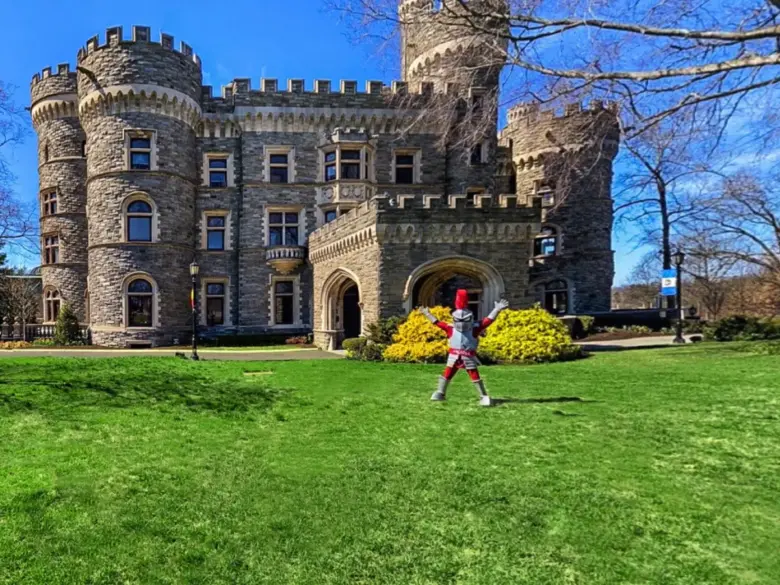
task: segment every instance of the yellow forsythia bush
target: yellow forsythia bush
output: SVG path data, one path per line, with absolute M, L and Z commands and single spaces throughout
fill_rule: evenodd
M 6 342 L 0 342 L 0 350 L 26 349 L 32 347 L 31 343 L 23 341 L 8 341 Z
M 395 362 L 434 363 L 446 361 L 448 346 L 446 334 L 442 330 L 434 326 L 420 311 L 414 310 L 399 328 L 393 339 L 393 343 L 386 348 L 383 355 L 385 360 Z M 439 306 L 429 309 L 439 320 L 451 323 L 452 319 L 450 309 L 446 307 Z
M 575 358 L 581 356 L 581 348 L 573 344 L 566 325 L 561 321 L 537 305 L 529 309 L 521 310 L 506 310 L 501 313 L 496 321 L 487 329 L 478 346 L 478 356 L 487 361 L 509 363 L 525 363 L 558 361 Z

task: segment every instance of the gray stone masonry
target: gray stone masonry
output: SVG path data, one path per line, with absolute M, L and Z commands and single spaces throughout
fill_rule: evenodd
M 526 106 L 512 109 L 505 130 L 485 137 L 484 159 L 472 165 L 469 152 L 442 151 L 439 130 L 425 118 L 410 126 L 438 92 L 453 91 L 465 63 L 476 73 L 470 80 L 496 99 L 500 66 L 483 59 L 494 47 L 495 35 L 466 41 L 443 31 L 440 13 L 418 11 L 429 5 L 422 0 L 404 0 L 399 10 L 419 12 L 403 31 L 402 81 L 357 83 L 347 80 L 294 81 L 265 79 L 254 89 L 249 79 L 237 78 L 217 93 L 202 84 L 201 63 L 190 47 L 165 34 L 153 41 L 148 27 L 134 27 L 130 41 L 118 26 L 88 41 L 78 52 L 78 71 L 65 64 L 35 75 L 31 85 L 31 112 L 39 140 L 40 191 L 58 190 L 58 213 L 41 217 L 41 232 L 60 237 L 60 263 L 42 267 L 43 287 L 56 288 L 90 326 L 95 344 L 115 346 L 188 342 L 191 324 L 189 263 L 200 263 L 200 304 L 206 282 L 226 282 L 226 323 L 201 329 L 207 334 L 254 333 L 296 334 L 313 331 L 320 345 L 338 347 L 344 335 L 343 296 L 353 280 L 359 285 L 362 324 L 407 310 L 416 297 L 451 275 L 482 283 L 483 303 L 502 293 L 515 307 L 532 303 L 535 284 L 559 277 L 568 281 L 572 312 L 608 308 L 613 267 L 610 247 L 612 162 L 618 141 L 614 111 L 598 107 L 586 112 L 574 107 L 561 117 Z M 365 148 L 371 158 L 360 180 L 325 181 L 324 152 L 332 147 Z M 126 283 L 139 276 L 153 283 L 153 327 L 129 327 Z M 152 242 L 128 242 L 125 209 L 130 197 L 141 197 L 153 206 Z M 299 241 L 270 246 L 267 215 L 275 210 L 298 214 Z M 294 281 L 294 324 L 274 324 L 274 281 Z M 533 240 L 543 222 L 560 228 L 560 246 L 555 257 L 532 258 Z M 152 140 L 151 169 L 129 169 L 129 137 L 144 131 Z M 225 250 L 205 249 L 206 217 L 217 212 L 228 215 Z M 395 184 L 395 154 L 399 150 L 417 154 L 413 184 Z M 269 182 L 268 153 L 288 147 L 288 183 Z M 228 184 L 220 189 L 209 186 L 208 156 L 228 156 Z M 561 201 L 543 209 L 536 195 L 541 184 L 553 183 Z M 464 194 L 473 189 L 495 194 L 482 200 L 467 200 Z M 463 108 L 471 95 L 467 86 L 456 89 Z M 325 213 L 332 209 L 343 215 L 325 226 Z M 568 172 L 563 160 L 582 170 L 579 174 Z

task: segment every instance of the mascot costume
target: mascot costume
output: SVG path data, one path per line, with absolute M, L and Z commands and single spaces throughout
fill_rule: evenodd
M 420 309 L 421 313 L 432 323 L 446 333 L 449 341 L 449 353 L 446 367 L 443 374 L 439 379 L 438 388 L 430 399 L 434 401 L 444 401 L 446 397 L 446 388 L 459 368 L 465 368 L 468 374 L 478 391 L 481 406 L 491 406 L 491 400 L 480 377 L 478 369 L 479 362 L 476 355 L 478 342 L 477 338 L 494 322 L 500 313 L 510 305 L 504 300 L 497 302 L 492 312 L 479 323 L 475 323 L 473 313 L 467 309 L 468 303 L 468 295 L 466 290 L 460 289 L 456 293 L 455 305 L 456 309 L 452 314 L 454 322 L 452 325 L 440 321 L 425 307 Z

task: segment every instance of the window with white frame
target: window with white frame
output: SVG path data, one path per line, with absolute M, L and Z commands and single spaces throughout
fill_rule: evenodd
M 152 242 L 153 236 L 153 231 L 152 227 L 154 215 L 152 205 L 144 200 L 138 199 L 128 202 L 126 209 L 126 240 L 129 242 Z
M 270 210 L 267 215 L 268 225 L 268 246 L 295 246 L 299 245 L 300 224 L 300 214 L 298 211 Z
M 131 170 L 152 170 L 153 142 L 154 134 L 150 132 L 140 131 L 128 132 L 126 139 L 128 148 L 128 168 Z
M 51 234 L 43 236 L 43 264 L 55 264 L 59 262 L 59 236 L 54 234 Z
M 228 185 L 228 157 L 224 155 L 208 155 L 208 183 L 210 188 L 226 188 Z
M 139 277 L 132 280 L 127 284 L 126 291 L 126 326 L 129 328 L 154 327 L 154 286 L 151 281 L 143 277 Z
M 58 195 L 56 190 L 50 190 L 42 193 L 42 214 L 46 216 L 53 215 L 57 213 L 57 195 Z
M 207 250 L 221 251 L 226 249 L 227 214 L 221 213 L 208 213 L 205 218 L 206 223 L 205 246 Z
M 420 167 L 420 150 L 402 150 L 394 152 L 394 171 L 393 182 L 397 184 L 410 184 L 419 183 Z
M 265 150 L 265 165 L 266 171 L 265 175 L 266 182 L 280 184 L 295 183 L 293 160 L 294 156 L 292 147 L 267 147 Z
M 371 176 L 371 151 L 366 147 L 343 145 L 338 145 L 324 151 L 324 180 L 328 182 L 338 180 L 369 180 Z
M 44 295 L 44 321 L 48 322 L 52 322 L 56 321 L 60 310 L 61 300 L 59 291 L 55 289 L 47 289 Z
M 281 279 L 273 281 L 273 325 L 294 325 L 296 321 L 295 316 L 295 280 L 285 280 Z
M 225 282 L 205 282 L 205 310 L 206 324 L 209 326 L 217 326 L 224 325 L 226 320 L 226 291 L 227 287 Z

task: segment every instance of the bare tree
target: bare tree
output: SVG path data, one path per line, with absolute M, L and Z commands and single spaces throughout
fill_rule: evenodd
M 775 299 L 780 299 L 780 191 L 777 186 L 780 174 L 774 173 L 765 174 L 744 172 L 725 179 L 721 189 L 711 197 L 693 222 L 697 226 L 708 229 L 716 244 L 721 258 L 754 268 L 756 276 L 773 291 Z
M 15 178 L 5 155 L 14 147 L 23 141 L 28 131 L 28 125 L 21 109 L 14 103 L 11 91 L 7 85 L 0 81 L 0 245 L 11 243 L 21 245 L 29 249 L 37 244 L 34 240 L 35 228 L 35 210 L 21 203 L 14 195 L 12 188 Z
M 646 253 L 632 271 L 628 279 L 628 283 L 613 290 L 613 309 L 624 309 L 628 308 L 639 309 L 656 308 L 660 293 L 660 281 L 661 261 L 660 256 L 656 251 Z
M 33 271 L 22 269 L 12 269 L 10 273 L 0 277 L 0 319 L 7 317 L 12 321 L 19 319 L 23 324 L 34 323 L 40 313 L 41 305 L 41 278 Z
M 383 48 L 399 46 L 391 38 L 416 24 L 429 22 L 431 11 L 437 12 L 439 37 L 443 26 L 461 38 L 493 37 L 495 42 L 482 48 L 483 63 L 477 65 L 465 59 L 461 65 L 463 73 L 477 73 L 481 67 L 507 65 L 515 75 L 505 96 L 510 103 L 532 100 L 544 103 L 579 100 L 588 97 L 619 102 L 624 113 L 624 130 L 635 134 L 682 110 L 693 109 L 702 118 L 719 118 L 724 123 L 748 96 L 759 94 L 768 110 L 767 96 L 780 80 L 780 0 L 741 0 L 726 6 L 712 1 L 662 0 L 603 2 L 589 0 L 406 0 L 400 3 L 395 0 L 329 0 L 329 4 L 343 13 L 353 23 L 360 39 L 381 40 Z M 753 99 L 753 108 L 762 102 Z
M 687 231 L 677 243 L 686 252 L 686 258 L 683 270 L 687 280 L 685 291 L 690 300 L 701 309 L 702 317 L 709 320 L 715 320 L 721 317 L 730 295 L 734 289 L 733 282 L 737 275 L 735 271 L 738 261 L 732 257 L 723 254 L 721 242 L 703 225 Z

